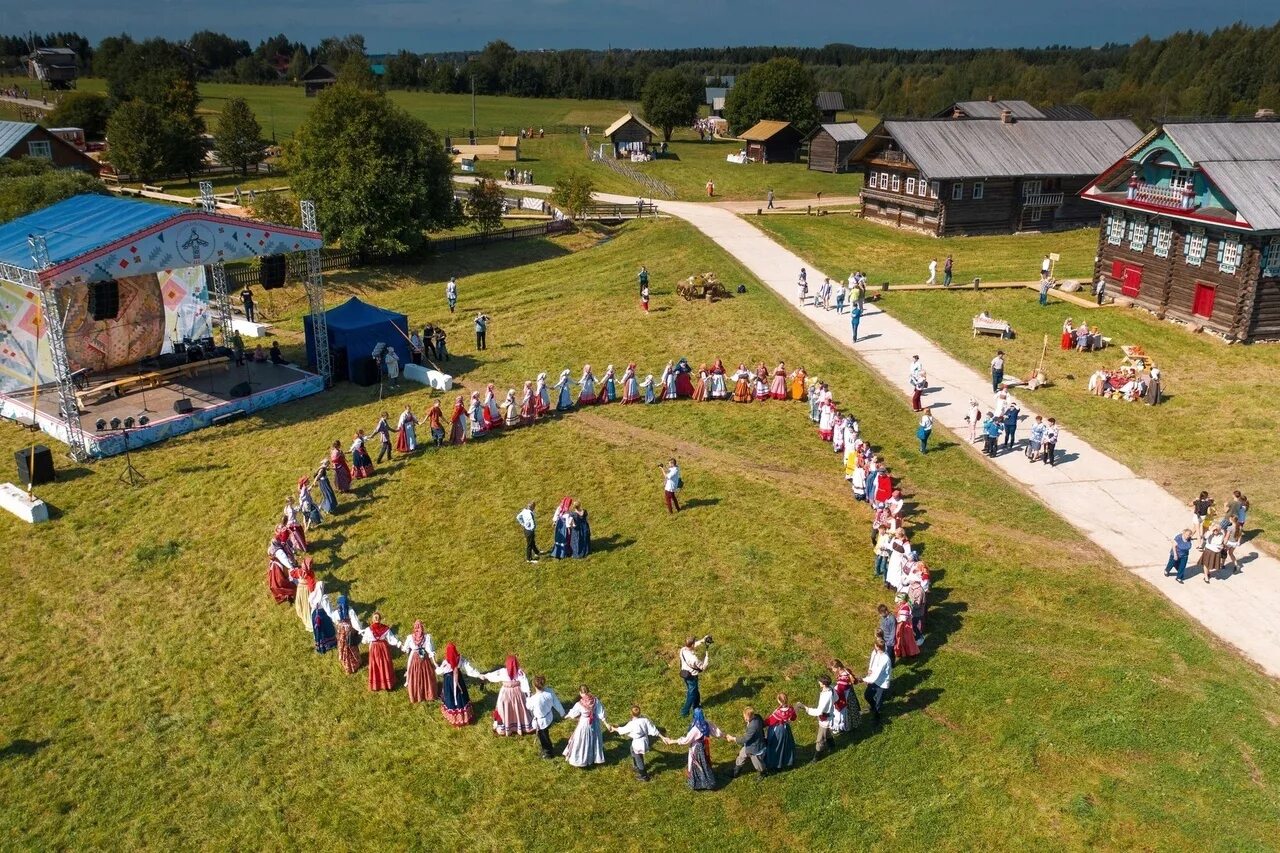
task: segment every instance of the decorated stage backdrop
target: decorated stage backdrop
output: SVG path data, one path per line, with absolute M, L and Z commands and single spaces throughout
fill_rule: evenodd
M 88 289 L 87 285 L 61 287 L 58 296 L 66 317 L 66 343 L 73 370 L 87 367 L 99 372 L 132 364 L 160 353 L 172 352 L 174 342 L 210 336 L 212 332 L 204 267 L 197 266 L 118 278 L 121 310 L 115 320 L 93 321 L 88 311 Z M 38 296 L 18 285 L 0 282 L 0 393 L 30 389 L 36 370 L 42 384 L 56 381 L 47 341 L 40 340 L 37 357 L 36 328 Z

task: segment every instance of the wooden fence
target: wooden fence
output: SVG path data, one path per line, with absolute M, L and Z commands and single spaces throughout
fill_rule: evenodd
M 617 174 L 639 184 L 648 190 L 651 197 L 660 195 L 672 199 L 677 197 L 676 191 L 663 181 L 654 178 L 632 167 L 627 163 L 611 157 L 601 157 L 598 152 L 591 148 L 589 143 L 584 137 L 584 143 L 587 149 L 588 158 L 592 161 L 600 163 Z

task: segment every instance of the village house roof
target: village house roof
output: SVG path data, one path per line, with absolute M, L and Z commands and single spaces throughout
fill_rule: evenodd
M 1274 121 L 1254 122 L 1224 122 L 1165 123 L 1163 130 L 1168 139 L 1218 187 L 1255 230 L 1280 230 L 1280 124 Z
M 842 123 L 829 123 L 821 124 L 814 134 L 821 131 L 825 131 L 837 142 L 858 142 L 864 139 L 867 134 L 856 122 L 844 122 Z
M 1003 110 L 1009 110 L 1015 118 L 1046 118 L 1045 114 L 1025 100 L 974 100 L 957 102 L 950 107 L 938 113 L 936 117 L 950 117 L 957 108 L 968 117 L 973 118 L 1000 118 Z
M 642 126 L 652 135 L 657 135 L 657 131 L 644 121 L 630 112 L 627 112 L 605 130 L 604 135 L 609 137 L 630 121 L 634 121 Z
M 836 112 L 844 110 L 845 106 L 842 93 L 838 91 L 824 91 L 818 93 L 816 99 L 816 105 L 819 110 L 823 112 Z
M 762 120 L 741 135 L 742 139 L 747 141 L 764 142 L 771 139 L 783 130 L 791 127 L 790 122 L 771 120 Z

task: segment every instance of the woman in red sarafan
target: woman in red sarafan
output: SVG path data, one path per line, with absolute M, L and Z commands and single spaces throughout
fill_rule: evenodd
M 369 683 L 369 691 L 391 691 L 395 685 L 395 672 L 392 662 L 390 648 L 394 646 L 399 649 L 400 644 L 389 627 L 381 621 L 381 613 L 374 611 L 370 625 L 363 631 L 362 638 L 363 642 L 368 645 Z
M 773 378 L 770 387 L 770 396 L 776 400 L 786 400 L 788 396 L 787 373 L 784 362 L 779 362 L 773 373 Z
M 329 461 L 334 473 L 335 486 L 340 493 L 347 493 L 351 491 L 352 475 L 351 469 L 344 454 L 339 441 L 335 440 L 330 448 Z
M 415 620 L 412 634 L 401 643 L 401 650 L 406 654 L 408 661 L 405 672 L 406 688 L 411 703 L 436 700 L 439 695 L 438 685 L 435 673 L 434 649 L 431 636 L 426 633 L 421 620 Z
M 468 435 L 468 417 L 462 396 L 457 396 L 451 418 L 450 443 L 454 445 L 460 445 L 466 442 Z
M 282 561 L 274 540 L 269 547 L 268 554 L 267 584 L 270 592 L 276 603 L 292 603 L 295 595 L 295 585 L 289 580 L 288 569 Z

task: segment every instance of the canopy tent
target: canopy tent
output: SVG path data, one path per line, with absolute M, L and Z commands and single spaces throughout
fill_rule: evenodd
M 409 331 L 407 315 L 368 304 L 353 296 L 348 301 L 325 312 L 330 352 L 345 351 L 345 376 L 358 376 L 356 364 L 370 358 L 376 345 L 381 342 L 394 349 L 401 364 L 408 364 L 410 355 L 407 337 Z M 316 342 L 312 323 L 304 323 L 308 364 L 316 364 Z

